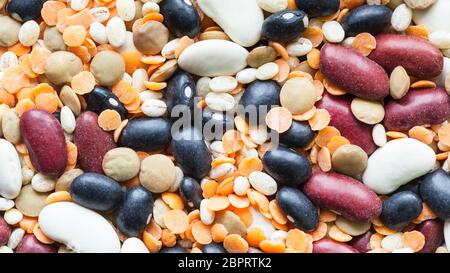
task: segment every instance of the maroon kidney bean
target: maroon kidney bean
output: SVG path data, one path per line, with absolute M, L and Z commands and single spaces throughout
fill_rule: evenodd
M 2 216 L 0 216 L 0 245 L 3 245 L 7 243 L 11 233 L 11 230 L 9 226 L 6 222 Z
M 26 234 L 23 238 L 19 244 L 16 249 L 16 253 L 55 253 L 57 252 L 57 248 L 53 245 L 49 245 L 41 243 L 33 234 Z
M 324 238 L 320 240 L 313 243 L 313 253 L 359 253 L 359 251 L 351 246 L 348 245 L 344 243 L 338 242 L 328 238 Z
M 373 100 L 380 100 L 385 98 L 389 93 L 389 80 L 388 76 L 382 67 L 368 58 L 353 50 L 337 44 L 326 44 L 321 48 L 320 64 L 320 68 L 326 78 L 345 90 L 345 91 L 358 97 Z
M 370 243 L 370 239 L 371 237 L 375 232 L 371 230 L 370 230 L 365 233 L 359 236 L 353 238 L 352 241 L 349 242 L 349 245 L 353 247 L 362 253 L 366 253 L 371 250 Z
M 351 110 L 351 98 L 347 96 L 335 96 L 325 93 L 320 101 L 316 105 L 316 107 L 326 109 L 330 114 L 331 118 L 330 125 L 336 127 L 341 132 L 342 136 L 346 137 L 351 143 L 359 146 L 369 155 L 374 152 L 377 147 L 373 141 L 372 134 L 372 126 L 361 122 L 355 118 Z
M 341 174 L 335 173 L 327 173 L 316 170 L 303 187 L 303 191 L 308 198 L 314 203 L 320 207 L 330 209 L 336 211 L 345 217 L 352 220 L 364 222 L 368 222 L 380 215 L 382 207 L 382 203 L 378 196 L 364 184 L 357 180 Z
M 421 223 L 420 225 L 416 226 L 416 230 L 422 233 L 425 237 L 425 244 L 423 248 L 418 253 L 434 253 L 439 246 L 443 243 L 444 238 L 443 233 L 443 229 L 444 225 L 441 220 L 428 220 Z
M 368 57 L 380 65 L 390 73 L 397 66 L 403 66 L 410 76 L 421 78 L 432 78 L 438 76 L 441 72 L 443 68 L 443 56 L 440 50 L 424 39 L 413 36 L 392 34 L 381 34 L 376 37 L 377 42 L 376 49 Z
M 40 110 L 29 110 L 22 115 L 20 123 L 20 131 L 29 153 L 30 159 L 34 167 L 42 174 L 52 176 L 59 176 L 64 173 L 67 163 L 68 158 L 66 142 L 63 130 L 57 119 L 52 115 L 47 112 Z
M 78 149 L 79 156 L 78 161 L 82 169 L 87 172 L 103 173 L 102 166 L 102 161 L 105 154 L 110 150 L 116 147 L 116 145 L 111 134 L 102 130 L 97 123 L 98 117 L 94 112 L 87 111 L 78 117 L 76 127 L 74 133 L 74 142 Z
M 385 111 L 384 126 L 389 130 L 396 130 L 400 131 L 407 130 L 417 125 L 430 124 L 439 124 L 445 121 L 450 115 L 450 99 L 446 91 L 441 87 L 420 90 L 409 91 L 406 96 L 398 100 L 390 100 L 385 106 Z

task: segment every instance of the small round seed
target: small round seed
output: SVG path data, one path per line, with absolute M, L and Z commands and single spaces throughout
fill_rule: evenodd
M 351 108 L 352 112 L 355 117 L 362 122 L 369 124 L 376 124 L 380 122 L 384 119 L 385 114 L 383 105 L 380 102 L 364 100 L 359 98 L 352 99 Z

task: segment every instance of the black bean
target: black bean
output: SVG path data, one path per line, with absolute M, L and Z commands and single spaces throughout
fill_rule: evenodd
M 164 17 L 164 23 L 170 31 L 172 33 L 177 37 L 188 36 L 193 39 L 200 31 L 200 18 L 198 13 L 196 9 L 192 3 L 188 0 L 164 0 L 161 4 L 160 2 L 161 13 Z
M 39 18 L 41 14 L 41 10 L 43 5 L 47 0 L 10 0 L 7 6 L 7 12 L 15 19 L 21 21 L 26 21 L 33 20 Z
M 120 101 L 118 97 L 107 88 L 102 86 L 96 86 L 93 91 L 86 95 L 85 97 L 87 105 L 87 109 L 94 112 L 98 114 L 107 109 L 115 110 L 121 115 L 122 119 L 125 119 L 128 113 L 124 106 Z
M 392 12 L 389 8 L 383 5 L 364 5 L 350 11 L 348 15 L 343 19 L 342 26 L 345 31 L 347 36 L 354 36 L 360 33 L 367 32 L 373 34 L 377 34 L 383 31 L 390 23 Z
M 192 127 L 185 128 L 175 131 L 172 141 L 172 150 L 176 161 L 179 165 L 185 175 L 198 179 L 200 179 L 207 175 L 210 170 L 212 161 L 210 152 L 203 139 L 199 131 Z
M 225 249 L 222 244 L 216 243 L 214 243 L 214 242 L 204 246 L 202 249 L 203 253 L 228 253 Z
M 147 224 L 148 217 L 152 213 L 153 207 L 153 199 L 151 193 L 144 188 L 140 186 L 134 186 L 125 193 L 122 201 L 116 212 L 116 222 L 117 226 L 122 233 L 129 237 L 139 237 Z
M 419 177 L 398 188 L 394 193 L 405 191 L 411 191 L 417 194 L 418 195 L 420 195 L 420 184 L 422 181 L 422 177 Z
M 301 32 L 305 31 L 305 22 L 307 22 L 308 18 L 304 11 L 297 10 L 283 10 L 271 15 L 265 19 L 262 28 L 262 36 L 271 41 L 280 42 L 288 42 L 298 38 L 300 38 Z
M 303 122 L 293 121 L 291 127 L 285 132 L 279 135 L 280 139 L 280 143 L 292 148 L 300 148 L 305 146 L 313 140 L 315 135 L 308 123 L 309 122 Z
M 316 229 L 318 225 L 319 221 L 319 217 L 318 212 L 316 208 L 312 202 L 299 190 L 295 188 L 286 186 L 280 189 L 276 195 L 276 199 L 280 207 L 283 212 L 290 220 L 292 219 L 296 227 L 307 231 L 311 231 Z
M 302 154 L 298 153 L 295 151 L 286 147 L 279 146 L 266 152 L 263 158 L 263 162 L 264 170 L 276 180 L 281 183 L 291 186 L 298 186 L 304 183 L 308 180 L 312 173 L 312 169 L 310 161 Z
M 90 209 L 101 211 L 109 211 L 115 208 L 121 200 L 122 196 L 122 189 L 118 182 L 104 175 L 93 173 L 85 173 L 75 178 L 70 187 L 70 194 L 74 202 Z
M 182 196 L 186 202 L 189 207 L 192 208 L 199 209 L 200 207 L 200 203 L 203 199 L 201 186 L 200 185 L 198 181 L 190 177 L 184 177 L 181 182 L 180 185 L 179 189 Z
M 450 219 L 450 175 L 442 169 L 439 169 L 423 177 L 423 181 L 420 186 L 420 193 L 422 198 L 430 207 L 435 214 L 439 217 L 444 220 Z
M 61 122 L 61 118 L 60 120 L 61 114 L 61 113 L 62 112 L 58 111 L 51 114 L 57 119 L 60 124 Z
M 216 139 L 217 140 L 221 140 L 224 132 L 228 130 L 233 129 L 234 121 L 233 117 L 230 113 L 214 111 L 207 107 L 202 112 L 202 116 L 203 132 L 208 140 Z
M 152 151 L 164 148 L 170 143 L 171 137 L 171 123 L 168 119 L 162 118 L 137 118 L 129 121 L 127 125 L 123 130 L 120 138 L 120 142 L 122 146 L 131 148 L 135 150 L 144 151 Z
M 256 80 L 247 86 L 246 89 L 239 102 L 241 114 L 245 114 L 245 116 L 252 125 L 256 122 L 261 123 L 265 122 L 265 117 L 267 113 L 271 108 L 280 104 L 280 86 L 276 82 L 271 80 L 265 81 Z M 256 117 L 251 112 L 258 114 Z
M 161 249 L 160 252 L 161 253 L 188 253 L 188 251 L 186 249 L 179 246 L 175 246 L 173 247 L 166 247 Z
M 380 217 L 384 225 L 392 229 L 397 230 L 401 230 L 405 227 L 421 213 L 422 209 L 422 201 L 418 195 L 413 192 L 409 191 L 405 191 L 394 194 L 384 201 L 382 207 L 382 212 Z
M 338 11 L 340 6 L 340 1 L 338 0 L 296 0 L 296 4 L 298 8 L 299 9 L 305 12 L 311 17 L 317 17 L 326 16 L 334 14 Z
M 192 76 L 188 73 L 181 70 L 177 70 L 173 76 L 169 79 L 165 93 L 165 97 L 167 106 L 167 113 L 174 118 L 178 118 L 186 115 L 187 112 L 193 119 L 194 101 L 196 94 L 196 86 Z

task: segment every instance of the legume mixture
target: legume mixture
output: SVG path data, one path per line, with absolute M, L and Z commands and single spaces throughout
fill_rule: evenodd
M 450 244 L 450 180 L 448 155 L 450 150 L 450 0 L 75 0 L 0 0 L 0 253 L 104 252 L 141 253 L 360 253 L 449 253 L 445 243 Z M 183 120 L 188 126 L 176 127 Z M 215 136 L 207 138 L 206 129 Z

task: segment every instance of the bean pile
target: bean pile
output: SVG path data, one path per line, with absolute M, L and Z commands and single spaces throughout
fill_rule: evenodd
M 360 253 L 447 253 L 450 242 L 450 19 L 450 0 L 54 0 L 0 0 L 0 253 L 100 252 L 183 253 Z M 205 133 L 207 128 L 215 134 L 211 137 Z M 186 120 L 187 126 L 176 126 Z

